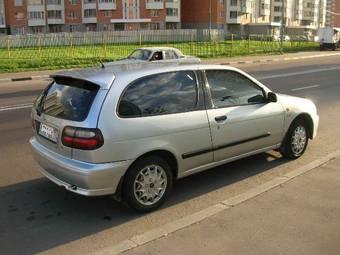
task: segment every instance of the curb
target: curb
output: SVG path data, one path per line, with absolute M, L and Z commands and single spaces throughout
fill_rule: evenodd
M 266 63 L 273 62 L 286 61 L 295 60 L 299 60 L 316 58 L 323 57 L 335 56 L 340 55 L 340 53 L 330 53 L 328 54 L 324 54 L 307 56 L 295 57 L 286 57 L 282 58 L 266 59 L 255 60 L 251 61 L 252 60 L 246 61 L 239 61 L 225 62 L 219 64 L 223 65 L 233 65 L 252 64 Z
M 124 240 L 110 247 L 108 247 L 95 251 L 89 254 L 96 255 L 116 255 L 139 247 L 148 243 L 167 236 L 177 231 L 190 226 L 191 225 L 196 224 L 218 213 L 232 208 L 246 201 L 256 197 L 295 178 L 323 165 L 333 159 L 340 156 L 340 149 L 334 152 L 288 173 L 282 176 L 277 177 L 256 187 L 252 188 L 245 192 L 220 202 L 195 213 L 189 215 L 177 220 L 168 223 L 158 228 L 155 228 L 143 233 Z
M 0 83 L 11 82 L 23 81 L 32 80 L 40 80 L 49 79 L 50 77 L 50 75 L 38 75 L 36 76 L 21 77 L 13 78 L 6 78 L 0 79 Z

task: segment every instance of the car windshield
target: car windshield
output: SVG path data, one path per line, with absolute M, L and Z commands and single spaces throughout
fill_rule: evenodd
M 137 49 L 128 56 L 128 59 L 146 60 L 148 60 L 150 56 L 151 52 L 152 51 L 140 49 Z

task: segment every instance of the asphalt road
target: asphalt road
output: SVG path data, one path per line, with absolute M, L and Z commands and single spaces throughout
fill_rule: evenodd
M 30 109 L 3 110 L 5 106 L 31 103 L 42 88 L 47 85 L 48 81 L 30 81 L 0 84 L 0 225 L 0 254 L 30 254 L 40 252 L 46 252 L 54 254 L 85 254 L 114 244 L 132 236 L 205 208 L 220 201 L 236 195 L 294 169 L 340 148 L 340 60 L 338 56 L 298 61 L 290 61 L 256 65 L 242 65 L 242 69 L 260 78 L 263 83 L 276 92 L 310 98 L 316 103 L 320 116 L 320 124 L 318 137 L 312 141 L 305 155 L 299 160 L 291 161 L 283 160 L 277 152 L 265 153 L 225 165 L 181 180 L 176 183 L 172 196 L 163 208 L 153 213 L 145 215 L 138 214 L 113 201 L 109 197 L 87 198 L 66 192 L 41 176 L 32 159 L 28 142 L 31 135 Z

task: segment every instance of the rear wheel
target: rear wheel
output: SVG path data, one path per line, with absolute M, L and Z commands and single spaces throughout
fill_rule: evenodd
M 300 120 L 299 120 L 292 122 L 291 126 L 288 131 L 286 138 L 284 149 L 282 153 L 285 157 L 292 159 L 296 159 L 303 155 L 306 149 L 308 144 L 309 133 L 307 126 L 304 121 Z
M 140 212 L 148 212 L 154 210 L 163 204 L 171 191 L 173 182 L 173 177 L 171 169 L 168 163 L 160 157 L 156 156 L 150 156 L 152 157 L 143 158 L 134 163 L 127 173 L 125 179 L 123 189 L 123 197 L 126 203 L 132 208 Z

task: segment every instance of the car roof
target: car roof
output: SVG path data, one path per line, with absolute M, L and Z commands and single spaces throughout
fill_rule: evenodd
M 156 51 L 160 51 L 171 50 L 175 51 L 178 55 L 183 56 L 183 54 L 179 49 L 171 47 L 167 47 L 161 46 L 163 47 L 145 47 L 139 48 L 137 49 L 143 50 Z
M 88 68 L 68 71 L 58 72 L 50 76 L 53 78 L 62 77 L 68 77 L 76 79 L 85 80 L 94 83 L 98 85 L 103 89 L 109 89 L 117 76 L 123 79 L 129 79 L 132 77 L 142 77 L 148 75 L 167 72 L 185 70 L 195 70 L 214 69 L 239 70 L 230 66 L 217 65 L 194 63 L 196 64 L 188 63 L 179 63 L 175 62 L 161 63 L 146 62 L 144 63 L 136 63 L 120 64 L 107 66 L 103 68 Z

